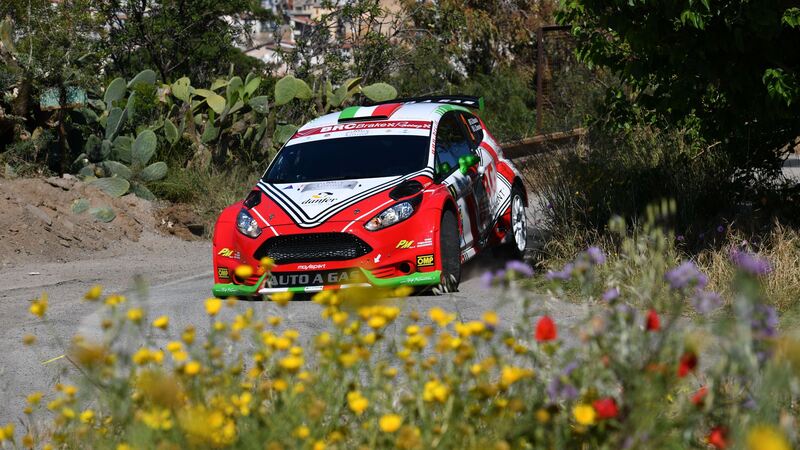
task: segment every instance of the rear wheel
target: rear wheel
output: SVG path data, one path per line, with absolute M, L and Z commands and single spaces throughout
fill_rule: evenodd
M 461 272 L 460 249 L 460 242 L 458 224 L 455 214 L 451 210 L 446 210 L 442 216 L 440 227 L 439 248 L 439 257 L 441 261 L 442 271 L 442 279 L 440 285 L 434 290 L 438 293 L 455 292 L 460 282 Z
M 495 256 L 511 259 L 523 259 L 527 244 L 527 220 L 524 196 L 520 188 L 516 187 L 512 187 L 510 211 L 510 228 L 507 232 L 508 236 L 507 240 L 502 246 L 497 248 L 495 252 Z

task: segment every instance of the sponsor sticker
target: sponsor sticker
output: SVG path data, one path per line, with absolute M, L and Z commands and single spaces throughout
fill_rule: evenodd
M 416 259 L 417 265 L 417 267 L 426 267 L 433 266 L 434 264 L 434 255 L 432 254 L 429 254 L 425 255 L 418 255 Z
M 240 255 L 238 251 L 235 251 L 229 248 L 225 247 L 220 250 L 217 254 L 220 256 L 229 258 L 238 259 L 240 258 Z
M 432 238 L 430 237 L 418 242 L 416 246 L 418 248 L 424 247 L 428 247 L 432 246 Z
M 302 270 L 318 270 L 326 268 L 326 264 L 305 264 L 303 265 L 298 265 L 297 269 Z
M 219 267 L 217 270 L 217 274 L 220 279 L 228 279 L 230 278 L 229 273 L 229 268 Z
M 397 243 L 396 248 L 401 249 L 406 249 L 413 248 L 414 244 L 414 240 L 401 240 Z

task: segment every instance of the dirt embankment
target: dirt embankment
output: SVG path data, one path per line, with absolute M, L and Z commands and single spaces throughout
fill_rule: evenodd
M 184 239 L 195 238 L 188 226 L 193 222 L 192 214 L 180 206 L 158 206 L 132 195 L 114 198 L 96 188 L 67 175 L 63 178 L 9 179 L 0 179 L 0 268 L 34 262 L 62 262 L 86 259 L 88 253 L 106 249 L 113 245 L 137 242 L 144 231 L 156 231 L 165 234 L 172 234 Z M 113 220 L 105 222 L 94 215 L 92 209 L 109 207 L 115 214 Z M 73 207 L 77 201 L 81 203 L 77 209 Z

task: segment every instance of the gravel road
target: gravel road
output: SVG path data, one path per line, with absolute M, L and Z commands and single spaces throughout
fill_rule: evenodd
M 20 418 L 26 394 L 35 390 L 51 391 L 55 383 L 67 379 L 76 371 L 64 358 L 54 359 L 63 355 L 72 337 L 77 334 L 88 336 L 99 334 L 99 305 L 81 301 L 83 294 L 94 284 L 103 285 L 106 292 L 124 292 L 132 301 L 144 301 L 150 319 L 166 314 L 171 318 L 170 329 L 178 330 L 189 324 L 197 326 L 200 335 L 209 327 L 202 302 L 209 296 L 212 282 L 210 241 L 189 242 L 145 232 L 138 243 L 123 243 L 104 251 L 86 255 L 85 259 L 63 263 L 28 264 L 0 270 L 0 333 L 3 350 L 0 354 L 0 424 Z M 496 309 L 503 324 L 510 324 L 519 317 L 519 304 L 500 301 L 499 292 L 482 289 L 479 281 L 480 273 L 501 263 L 484 256 L 468 263 L 459 292 L 442 296 L 423 295 L 397 301 L 405 313 L 413 309 L 424 311 L 435 305 L 459 313 L 459 319 L 464 321 L 478 319 L 486 309 Z M 242 302 L 231 308 L 225 308 L 223 318 L 229 318 L 251 306 L 260 317 L 273 314 L 284 315 L 286 324 L 299 330 L 302 336 L 311 336 L 326 325 L 320 317 L 320 307 L 309 301 L 294 301 L 285 310 L 270 302 Z M 583 306 L 542 299 L 542 304 L 562 328 L 575 322 L 586 314 Z M 43 291 L 49 294 L 48 321 L 36 320 L 28 311 L 29 301 L 39 296 Z M 147 298 L 138 300 L 133 287 L 135 276 L 140 276 L 149 285 Z M 22 345 L 23 337 L 29 334 L 37 336 L 38 342 L 32 346 Z M 401 332 L 396 329 L 389 329 L 388 334 Z

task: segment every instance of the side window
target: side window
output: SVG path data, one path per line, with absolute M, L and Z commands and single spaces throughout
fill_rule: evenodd
M 457 121 L 457 116 L 451 113 L 445 115 L 440 121 L 437 128 L 435 149 L 436 151 L 436 173 L 440 176 L 446 176 L 454 170 L 459 167 L 458 161 L 459 157 L 471 155 L 470 144 Z
M 477 148 L 483 140 L 483 130 L 479 119 L 471 114 L 462 112 L 459 113 L 459 117 L 468 135 L 469 139 L 472 144 L 472 148 Z

